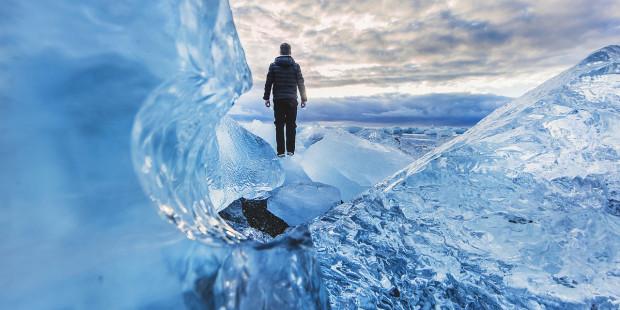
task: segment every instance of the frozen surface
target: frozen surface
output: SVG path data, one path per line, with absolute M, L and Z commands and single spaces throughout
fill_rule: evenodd
M 383 179 L 398 171 L 440 143 L 456 136 L 458 132 L 462 133 L 461 129 L 441 128 L 442 134 L 438 135 L 435 128 L 420 129 L 410 128 L 403 130 L 399 128 L 384 128 L 380 129 L 353 127 L 343 124 L 339 126 L 331 126 L 314 123 L 307 124 L 299 123 L 297 130 L 297 146 L 293 162 L 299 166 L 294 169 L 302 170 L 311 181 L 318 182 L 336 187 L 341 193 L 342 200 L 349 200 Z M 275 148 L 275 129 L 273 123 L 264 123 L 256 120 L 248 123 L 243 123 L 242 126 L 267 141 Z M 414 132 L 418 132 L 419 139 L 412 139 L 408 136 Z M 280 161 L 285 163 L 290 161 Z
M 237 197 L 259 195 L 283 183 L 284 174 L 269 145 L 223 116 L 239 95 L 250 86 L 251 77 L 236 33 L 227 1 L 97 1 L 60 1 L 27 2 L 11 1 L 3 4 L 0 21 L 0 40 L 5 43 L 0 50 L 0 193 L 3 198 L 0 231 L 4 239 L 0 246 L 0 307 L 12 309 L 110 309 L 171 308 L 217 306 L 241 307 L 240 303 L 279 301 L 290 305 L 320 305 L 326 302 L 307 233 L 280 238 L 280 246 L 262 247 L 252 242 L 229 245 L 246 237 L 228 228 L 215 213 L 224 205 Z M 222 279 L 238 278 L 240 270 L 223 263 L 230 261 L 252 270 L 238 288 L 225 279 L 216 286 L 214 275 Z M 147 198 L 153 199 L 166 218 L 187 234 L 183 235 L 157 216 Z M 268 283 L 260 291 L 242 293 L 249 283 Z M 277 283 L 290 286 L 288 297 L 275 294 Z M 264 260 L 274 264 L 268 270 L 257 264 Z M 214 247 L 187 240 L 187 236 L 209 243 Z M 297 272 L 303 281 L 289 280 Z M 137 172 L 147 195 L 139 186 Z
M 179 63 L 177 71 L 151 93 L 136 116 L 132 134 L 132 156 L 134 167 L 144 189 L 163 215 L 188 237 L 210 246 L 222 256 L 203 264 L 200 256 L 190 255 L 186 261 L 197 266 L 189 268 L 184 283 L 188 290 L 186 305 L 192 308 L 237 309 L 253 309 L 257 307 L 324 308 L 327 300 L 307 229 L 294 230 L 267 245 L 254 242 L 226 223 L 217 213 L 240 197 L 252 198 L 260 197 L 283 184 L 286 175 L 269 144 L 241 127 L 234 121 L 224 117 L 237 98 L 250 87 L 251 78 L 235 28 L 227 1 L 187 0 L 179 3 L 179 30 L 176 41 Z
M 409 127 L 403 128 L 399 127 L 373 128 L 347 127 L 347 131 L 357 136 L 373 142 L 394 147 L 410 155 L 416 159 L 420 157 L 440 145 L 452 139 L 465 132 L 468 128 L 456 127 Z
M 194 285 L 191 275 L 217 272 L 231 247 L 208 247 L 191 241 L 158 216 L 139 184 L 131 161 L 130 144 L 132 124 L 141 105 L 159 85 L 171 85 L 170 76 L 177 77 L 181 83 L 190 79 L 195 87 L 207 85 L 218 90 L 218 94 L 204 93 L 203 103 L 216 103 L 213 111 L 229 106 L 236 95 L 249 86 L 250 78 L 226 1 L 80 1 L 31 1 L 10 1 L 2 5 L 0 23 L 0 133 L 0 194 L 4 199 L 1 208 L 4 215 L 0 220 L 0 307 L 8 309 L 103 309 L 180 308 L 189 304 L 184 292 Z M 216 204 L 224 203 L 236 194 L 221 190 L 222 186 L 233 183 L 233 192 L 254 193 L 243 180 L 253 178 L 258 192 L 273 183 L 260 181 L 268 178 L 276 184 L 284 177 L 264 142 L 226 119 L 216 132 L 217 119 L 205 118 L 211 131 L 204 137 L 212 143 L 217 135 L 219 146 L 215 153 L 224 152 L 228 157 L 216 156 L 219 173 L 215 182 L 204 179 Z M 208 109 L 197 105 L 194 110 L 167 114 L 168 133 L 174 132 L 170 119 L 193 121 L 187 115 Z M 257 153 L 248 164 L 274 165 L 273 174 L 262 175 L 238 162 Z M 189 137 L 191 124 L 164 138 L 166 146 Z M 204 79 L 198 66 L 212 75 L 219 69 L 218 79 Z M 212 64 L 212 59 L 228 61 L 226 71 Z M 196 42 L 217 42 L 212 49 L 202 49 Z M 175 156 L 176 149 L 161 147 L 166 156 Z M 186 27 L 200 31 L 200 41 Z M 199 159 L 189 150 L 186 160 Z M 246 153 L 227 152 L 232 149 L 244 152 L 249 147 L 254 151 Z M 154 157 L 145 165 L 162 163 Z M 182 197 L 193 190 L 186 185 Z M 196 261 L 198 266 L 186 264 Z
M 397 149 L 359 138 L 343 130 L 328 130 L 323 136 L 321 140 L 311 145 L 302 156 L 301 165 L 309 176 L 315 181 L 335 186 L 341 191 L 343 200 L 349 200 L 366 189 L 409 164 L 413 159 Z
M 464 134 L 424 156 L 402 171 L 353 202 L 338 206 L 310 227 L 333 305 L 337 308 L 358 307 L 368 308 L 383 307 L 395 308 L 426 307 L 434 305 L 461 308 L 481 307 L 488 308 L 618 308 L 620 301 L 620 202 L 620 69 L 620 46 L 609 46 L 594 53 L 581 63 L 494 112 Z
M 224 117 L 217 129 L 216 136 L 218 145 L 219 165 L 222 185 L 211 193 L 211 198 L 217 211 L 225 207 L 233 201 L 241 197 L 250 199 L 263 196 L 268 191 L 282 184 L 287 175 L 281 166 L 281 162 L 276 158 L 275 153 L 269 144 L 257 136 L 252 134 L 228 117 Z
M 270 193 L 267 207 L 270 212 L 282 219 L 291 226 L 307 223 L 326 212 L 333 207 L 341 202 L 341 196 L 338 188 L 328 185 L 312 181 L 307 175 L 298 162 L 299 157 L 287 157 L 279 160 L 285 172 L 285 180 L 283 185 Z
M 315 182 L 310 183 L 301 183 L 293 184 L 281 187 L 275 190 L 268 201 L 268 209 L 274 214 L 292 226 L 310 222 L 313 219 L 321 215 L 337 204 L 341 203 L 340 191 L 335 187 Z

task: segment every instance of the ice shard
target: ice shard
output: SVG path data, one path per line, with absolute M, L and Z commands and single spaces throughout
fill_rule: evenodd
M 284 183 L 284 172 L 273 151 L 267 142 L 253 135 L 225 115 L 241 93 L 245 92 L 251 85 L 251 77 L 234 25 L 227 1 L 215 1 L 184 0 L 179 3 L 179 31 L 176 43 L 179 61 L 178 71 L 151 93 L 136 116 L 132 134 L 132 154 L 134 167 L 146 192 L 158 207 L 160 212 L 189 237 L 212 247 L 214 252 L 224 252 L 222 260 L 201 262 L 202 256 L 188 256 L 187 263 L 199 262 L 183 274 L 196 275 L 184 277 L 188 307 L 226 309 L 248 309 L 274 307 L 287 307 L 300 309 L 326 308 L 328 302 L 316 260 L 311 249 L 312 243 L 306 227 L 294 230 L 267 245 L 245 240 L 246 236 L 237 231 L 219 216 L 218 212 L 240 197 L 251 198 L 259 197 Z
M 452 308 L 565 308 L 570 307 L 617 308 L 620 301 L 620 220 L 619 214 L 620 172 L 620 46 L 609 46 L 594 53 L 572 68 L 495 111 L 463 135 L 439 147 L 353 202 L 341 205 L 310 226 L 332 303 L 337 308 L 385 308 L 404 309 L 437 306 Z
M 209 1 L 185 0 L 178 4 L 178 15 L 179 29 L 176 43 L 179 66 L 177 72 L 152 93 L 137 114 L 132 135 L 132 152 L 134 165 L 145 190 L 158 207 L 159 211 L 192 239 L 197 238 L 208 243 L 234 242 L 245 238 L 227 224 L 216 213 L 241 196 L 254 197 L 283 183 L 284 175 L 273 151 L 265 141 L 251 134 L 230 119 L 221 120 L 239 96 L 251 87 L 251 75 L 246 63 L 244 53 L 237 36 L 228 2 L 216 0 Z

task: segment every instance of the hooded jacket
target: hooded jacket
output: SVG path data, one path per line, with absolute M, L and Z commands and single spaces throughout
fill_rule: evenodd
M 273 85 L 273 96 L 274 100 L 287 99 L 297 99 L 297 87 L 299 91 L 302 101 L 307 101 L 304 80 L 299 64 L 298 65 L 290 55 L 283 55 L 276 58 L 274 62 L 270 64 L 265 85 L 263 100 L 269 100 L 271 91 Z

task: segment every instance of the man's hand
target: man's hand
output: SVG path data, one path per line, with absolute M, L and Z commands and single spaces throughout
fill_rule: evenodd
M 306 101 L 302 101 L 301 104 L 301 108 L 305 108 L 306 106 Z
M 271 107 L 270 106 L 270 101 L 269 100 L 265 100 L 265 102 L 264 103 L 267 108 Z

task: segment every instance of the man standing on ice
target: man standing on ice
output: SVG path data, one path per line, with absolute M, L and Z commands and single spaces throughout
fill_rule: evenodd
M 300 67 L 291 56 L 291 46 L 287 43 L 280 44 L 280 56 L 276 57 L 274 62 L 270 64 L 265 85 L 265 89 L 263 98 L 265 101 L 265 107 L 270 108 L 270 94 L 273 86 L 274 115 L 275 119 L 277 151 L 278 157 L 284 157 L 285 147 L 285 138 L 284 129 L 286 126 L 286 151 L 288 156 L 293 156 L 295 149 L 296 121 L 297 109 L 297 88 L 301 97 L 301 108 L 305 108 L 307 99 L 306 94 L 303 76 Z

